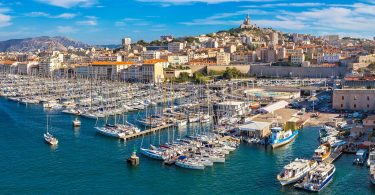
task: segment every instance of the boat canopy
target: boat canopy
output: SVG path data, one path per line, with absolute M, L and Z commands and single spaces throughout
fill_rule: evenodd
M 179 156 L 178 158 L 179 160 L 183 160 L 186 159 L 186 156 Z

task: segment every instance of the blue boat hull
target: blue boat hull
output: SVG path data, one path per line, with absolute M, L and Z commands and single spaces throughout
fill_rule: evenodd
M 299 132 L 297 131 L 299 130 L 295 130 L 292 134 L 292 135 L 288 137 L 281 140 L 276 140 L 275 142 L 271 142 L 272 149 L 273 148 L 277 148 L 285 145 L 293 141 L 297 136 Z

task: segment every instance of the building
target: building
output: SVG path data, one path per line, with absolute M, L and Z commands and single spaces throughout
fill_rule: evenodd
M 171 69 L 169 70 L 164 70 L 164 77 L 167 79 L 175 78 L 179 78 L 181 74 L 182 73 L 186 73 L 190 76 L 193 76 L 192 71 L 191 69 Z
M 39 65 L 39 74 L 43 76 L 50 76 L 52 72 L 56 69 L 60 68 L 60 67 L 64 61 L 64 55 L 58 51 L 54 51 L 51 55 L 48 55 L 42 58 Z
M 177 53 L 181 52 L 184 48 L 184 44 L 180 42 L 170 42 L 172 43 L 168 43 L 168 51 L 172 53 Z
M 241 135 L 245 137 L 251 138 L 255 138 L 260 139 L 264 138 L 270 135 L 271 131 L 270 130 L 271 123 L 266 122 L 262 122 L 252 121 L 248 123 L 240 126 L 238 128 L 240 136 Z
M 160 40 L 163 41 L 171 42 L 173 40 L 173 36 L 171 35 L 162 35 L 161 37 L 160 35 Z
M 26 75 L 37 75 L 39 66 L 39 62 L 35 61 L 26 61 L 24 62 L 19 62 L 17 65 L 17 74 Z
M 256 60 L 257 56 L 255 51 L 251 51 L 247 52 L 240 52 L 231 54 L 231 62 L 234 64 L 247 64 L 254 63 Z
M 370 129 L 374 130 L 375 128 L 375 115 L 369 115 L 371 116 L 367 116 L 364 120 L 363 118 L 363 123 L 364 127 Z
M 164 69 L 169 67 L 169 62 L 167 60 L 161 59 L 155 59 L 151 60 L 146 60 L 142 63 L 145 64 L 156 64 L 156 63 L 162 67 L 163 69 L 164 67 Z
M 168 59 L 169 64 L 172 65 L 181 65 L 188 64 L 189 60 L 188 56 L 184 55 L 172 55 L 167 57 Z
M 268 63 L 272 62 L 276 62 L 277 58 L 277 50 L 273 48 L 265 48 L 261 49 L 260 53 L 261 57 L 261 61 L 264 62 Z
M 240 26 L 241 29 L 249 29 L 254 27 L 251 23 L 250 17 L 248 14 L 245 19 L 241 25 Z
M 322 54 L 317 56 L 317 60 L 318 64 L 327 63 L 338 63 L 340 60 L 341 55 L 340 53 L 332 52 L 326 52 Z
M 141 82 L 142 80 L 142 65 L 135 65 L 137 64 L 129 66 L 127 69 L 123 69 L 121 72 L 121 79 L 125 81 L 136 82 Z
M 123 38 L 122 41 L 122 46 L 125 47 L 131 45 L 131 38 Z
M 305 60 L 305 55 L 303 54 L 292 54 L 290 57 L 291 64 L 296 65 L 301 65 Z
M 356 88 L 375 88 L 375 75 L 367 75 L 363 76 L 346 76 L 342 81 L 342 83 L 343 87 Z
M 160 59 L 161 54 L 160 51 L 143 51 L 141 54 L 142 59 L 144 60 L 159 59 Z
M 216 64 L 219 65 L 229 65 L 230 63 L 230 54 L 225 52 L 217 52 L 216 59 Z
M 271 32 L 270 35 L 270 44 L 273 45 L 277 45 L 279 40 L 278 35 L 278 33 L 276 32 Z
M 362 111 L 374 111 L 375 109 L 375 90 L 373 89 L 336 89 L 333 93 L 332 102 L 333 108 L 337 110 L 341 110 Z
M 369 55 L 361 55 L 357 57 L 354 63 L 350 63 L 349 66 L 351 68 L 354 70 L 357 70 L 361 68 L 365 68 L 366 67 L 372 63 L 375 63 L 375 54 L 371 54 Z
M 159 83 L 164 81 L 164 70 L 163 66 L 165 66 L 165 62 L 169 63 L 164 60 L 146 60 L 142 65 L 138 65 L 134 64 L 126 68 L 121 70 L 120 76 L 121 80 L 136 82 L 155 83 Z
M 223 117 L 232 116 L 241 116 L 250 113 L 251 109 L 250 109 L 248 104 L 244 102 L 238 101 L 223 101 L 225 102 L 221 102 L 214 105 L 214 111 L 217 117 L 218 116 L 219 118 Z
M 116 80 L 119 78 L 121 70 L 124 69 L 125 69 L 129 66 L 135 64 L 132 62 L 98 62 L 94 61 L 96 62 L 92 62 L 88 68 L 89 74 L 92 77 L 96 79 Z
M 159 62 L 153 61 L 146 61 L 142 66 L 142 79 L 141 77 L 142 82 L 151 83 L 159 83 L 164 81 L 164 75 L 163 64 Z

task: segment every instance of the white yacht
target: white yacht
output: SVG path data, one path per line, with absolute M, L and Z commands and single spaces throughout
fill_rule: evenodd
M 333 179 L 333 175 L 336 169 L 334 165 L 329 163 L 320 163 L 317 167 L 308 172 L 302 183 L 294 185 L 297 187 L 307 190 L 307 191 L 318 192 L 320 191 L 330 183 Z
M 189 158 L 185 156 L 180 156 L 177 160 L 175 164 L 177 166 L 188 169 L 203 170 L 205 167 L 203 163 L 195 159 Z
M 120 131 L 116 128 L 115 127 L 115 126 L 108 125 L 108 124 L 103 127 L 96 127 L 94 128 L 98 131 L 97 132 L 107 136 L 118 138 L 123 138 L 127 135 L 125 133 Z
M 159 150 L 157 150 L 155 146 L 150 145 L 150 149 L 140 148 L 141 155 L 142 154 L 148 157 L 158 160 L 164 160 L 168 159 L 163 154 L 163 152 Z
M 308 172 L 317 166 L 317 162 L 315 161 L 308 160 L 304 159 L 299 159 L 297 158 L 292 162 L 284 167 L 282 171 L 277 175 L 277 178 L 281 184 L 282 186 L 294 183 L 300 180 L 304 177 L 305 177 Z

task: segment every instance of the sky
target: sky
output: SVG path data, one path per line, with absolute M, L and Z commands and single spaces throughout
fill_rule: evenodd
M 327 1 L 309 0 L 0 0 L 0 40 L 41 36 L 64 36 L 82 41 L 91 44 L 120 44 L 123 37 L 131 37 L 134 41 L 143 39 L 148 41 L 158 39 L 162 35 L 172 35 L 176 37 L 192 35 L 198 35 L 228 29 L 239 26 L 248 13 L 251 18 L 251 22 L 261 27 L 271 27 L 282 32 L 297 33 L 309 33 L 315 35 L 337 34 L 343 36 L 348 36 L 364 38 L 371 38 L 375 36 L 375 0 L 331 0 Z

